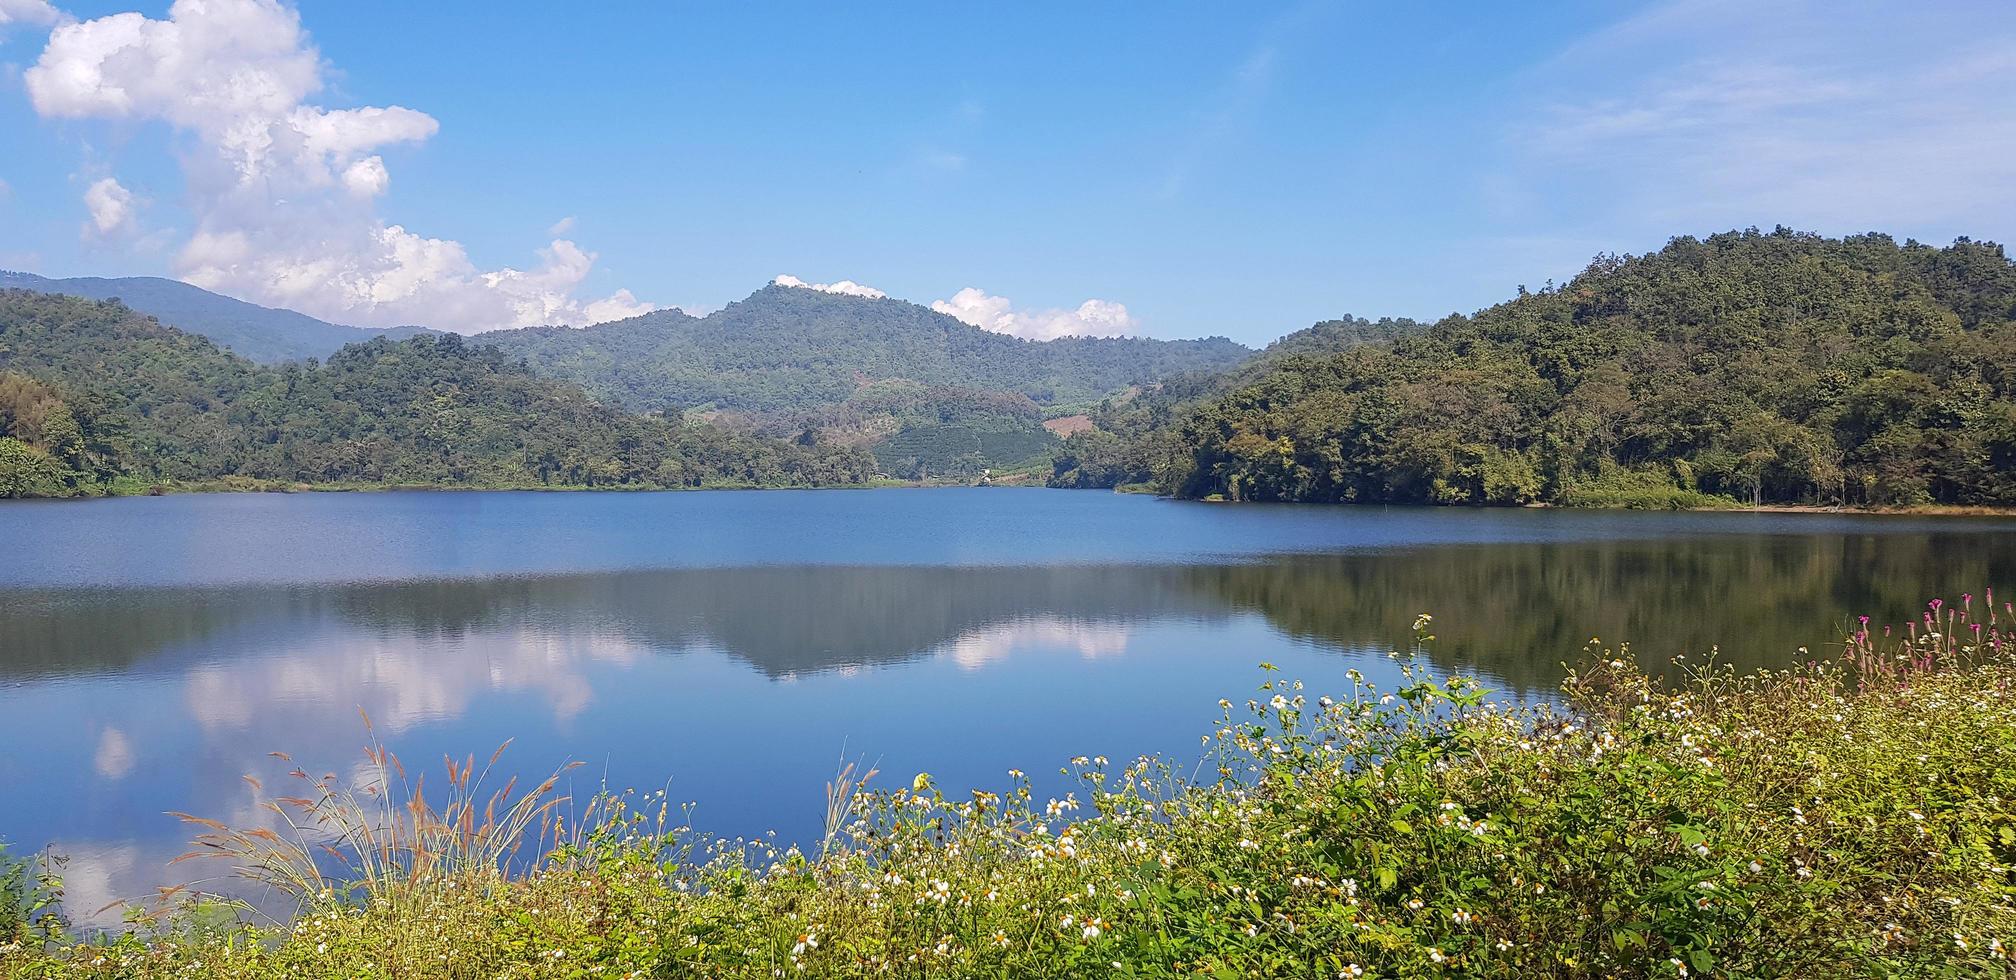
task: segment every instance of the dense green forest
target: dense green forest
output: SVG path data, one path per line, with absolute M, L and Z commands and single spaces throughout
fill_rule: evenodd
M 1102 431 L 1072 437 L 1054 463 L 1053 485 L 1094 486 L 1143 482 L 1180 496 L 1259 500 L 1655 506 L 1805 502 L 1849 505 L 2016 504 L 2016 268 L 2000 246 L 1963 239 L 1944 249 L 1875 235 L 1833 239 L 1782 229 L 1679 238 L 1645 257 L 1600 257 L 1574 279 L 1478 312 L 1326 353 L 1287 352 L 1224 378 L 1186 379 L 1138 405 L 1108 406 L 1095 417 Z
M 1217 371 L 1241 362 L 1251 351 L 1225 340 L 1186 341 L 1070 338 L 1040 344 L 988 332 L 914 304 L 892 299 L 874 300 L 773 286 L 702 320 L 673 309 L 584 330 L 556 327 L 488 332 L 475 343 L 503 347 L 508 358 L 526 360 L 539 374 L 579 383 L 601 402 L 636 411 L 693 416 L 790 440 L 812 431 L 814 440 L 871 449 L 893 476 L 968 479 L 992 468 L 1041 466 L 1057 440 L 1040 426 L 1045 414 L 1064 414 L 1109 395 L 1182 371 Z M 145 277 L 55 279 L 0 271 L 0 285 L 99 299 L 113 299 L 260 364 L 327 358 L 348 344 L 434 333 L 418 326 L 378 330 L 337 325 L 291 311 L 258 306 L 172 280 Z
M 481 339 L 523 359 L 542 374 L 576 381 L 601 398 L 639 410 L 724 415 L 774 434 L 811 430 L 836 443 L 871 446 L 885 473 L 901 478 L 974 478 L 985 470 L 1041 463 L 1058 441 L 1040 426 L 1045 410 L 1093 403 L 1105 396 L 1185 371 L 1217 371 L 1237 365 L 1252 353 L 1229 340 L 1167 341 L 1133 338 L 1065 338 L 1040 343 L 990 332 L 916 304 L 772 285 L 703 319 L 670 310 L 585 328 L 547 327 L 485 333 Z
M 1291 357 L 1335 354 L 1365 345 L 1386 344 L 1426 330 L 1426 325 L 1407 318 L 1381 318 L 1378 322 L 1348 315 L 1321 322 L 1281 337 L 1253 357 L 1228 370 L 1188 372 L 1171 376 L 1144 390 L 1102 400 L 1091 416 L 1096 427 L 1076 434 L 1052 453 L 1049 486 L 1069 488 L 1106 488 L 1118 486 L 1151 486 L 1169 454 L 1177 451 L 1173 421 L 1204 403 L 1259 381 Z
M 0 496 L 51 496 L 130 491 L 138 485 L 235 479 L 323 484 L 648 487 L 832 485 L 864 482 L 875 477 L 874 458 L 864 450 L 820 444 L 816 438 L 774 439 L 721 427 L 629 413 L 600 404 L 575 385 L 539 377 L 493 348 L 473 346 L 454 335 L 371 341 L 344 348 L 326 361 L 261 367 L 115 303 L 18 290 L 0 290 Z
M 1038 343 L 984 330 L 927 308 L 895 299 L 873 299 L 771 285 L 706 317 L 698 319 L 673 310 L 585 328 L 544 327 L 486 333 L 481 339 L 525 360 L 541 373 L 579 382 L 595 394 L 634 408 L 672 411 L 700 407 L 760 413 L 810 409 L 845 402 L 863 384 L 893 378 L 952 388 L 1019 394 L 1041 406 L 1094 402 L 1105 395 L 1182 371 L 1224 369 L 1242 361 L 1252 352 L 1228 340 L 1165 341 L 1135 338 L 1069 338 Z

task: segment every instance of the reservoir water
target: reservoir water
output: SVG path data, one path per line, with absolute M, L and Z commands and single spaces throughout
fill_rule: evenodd
M 929 770 L 941 785 L 999 787 L 1011 766 L 1042 775 L 1074 755 L 1194 757 L 1222 697 L 1245 698 L 1268 661 L 1320 691 L 1354 667 L 1385 680 L 1416 613 L 1435 615 L 1434 661 L 1516 697 L 1545 696 L 1591 638 L 1629 642 L 1649 664 L 1683 654 L 1751 667 L 1828 656 L 1850 616 L 1901 623 L 1928 599 L 2016 584 L 2016 520 L 1841 515 L 1223 506 L 1080 491 L 948 489 L 634 494 L 422 493 L 180 496 L 73 502 L 0 502 L 0 839 L 65 854 L 70 909 L 81 914 L 219 869 L 169 862 L 190 836 L 169 810 L 250 826 L 266 820 L 245 774 L 276 781 L 284 751 L 310 772 L 357 772 L 369 715 L 377 735 L 416 770 L 513 741 L 502 768 L 540 776 L 571 760 L 577 798 L 603 785 L 669 790 L 710 833 L 816 835 L 826 782 L 844 758 L 878 766 L 889 783 Z

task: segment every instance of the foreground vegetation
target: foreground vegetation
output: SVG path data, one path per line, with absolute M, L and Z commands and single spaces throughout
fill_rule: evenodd
M 2007 647 L 2010 609 L 1964 597 L 1895 632 L 1856 626 L 1840 658 L 1747 676 L 1709 666 L 1670 686 L 1634 667 L 1627 650 L 1591 644 L 1556 704 L 1493 704 L 1473 680 L 1435 677 L 1409 656 L 1388 688 L 1358 676 L 1332 699 L 1270 674 L 1252 700 L 1224 702 L 1199 779 L 1152 760 L 1072 759 L 1075 792 L 1042 800 L 1018 771 L 1003 791 L 944 792 L 923 774 L 894 790 L 871 790 L 844 771 L 831 789 L 827 837 L 803 852 L 769 841 L 697 841 L 660 794 L 602 795 L 577 814 L 551 787 L 488 794 L 477 762 L 450 763 L 447 784 L 424 798 L 382 749 L 370 753 L 379 782 L 360 791 L 331 775 L 272 803 L 273 829 L 236 830 L 202 820 L 198 849 L 299 900 L 301 914 L 288 926 L 232 925 L 201 905 L 157 918 L 126 936 L 77 943 L 27 909 L 49 892 L 15 883 L 11 943 L 0 945 L 0 974 L 16 977 L 666 977 L 871 976 L 1022 977 L 1733 976 L 2007 977 L 2016 936 L 2016 663 Z
M 1425 327 L 1352 321 L 1344 331 L 1311 330 L 1233 374 L 1170 384 L 1167 391 L 1095 415 L 1100 431 L 1073 437 L 1054 467 L 1053 486 L 1108 486 L 1147 482 L 1166 494 L 1227 499 L 1686 508 L 1731 502 L 1863 505 L 2016 505 L 2016 268 L 2000 245 L 1965 240 L 1943 249 L 1871 234 L 1834 240 L 1782 229 L 1680 238 L 1644 257 L 1600 257 L 1572 281 Z

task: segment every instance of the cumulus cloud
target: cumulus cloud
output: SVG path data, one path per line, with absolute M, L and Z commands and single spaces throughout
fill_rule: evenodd
M 1008 298 L 989 294 L 978 288 L 966 287 L 947 300 L 933 301 L 931 309 L 984 329 L 1032 340 L 1049 340 L 1067 336 L 1118 337 L 1137 333 L 1138 322 L 1121 303 L 1089 298 L 1074 309 L 1016 310 Z
M 0 0 L 0 31 L 15 23 L 39 25 L 53 25 L 64 19 L 63 14 L 45 0 Z
M 128 234 L 133 230 L 136 207 L 134 195 L 114 178 L 109 177 L 93 182 L 82 197 L 90 218 L 82 228 L 86 240 L 105 240 Z
M 807 289 L 830 293 L 877 299 L 887 297 L 883 291 L 848 280 L 843 280 L 833 283 L 810 283 L 791 275 L 779 275 L 773 281 L 776 285 L 788 287 Z
M 374 325 L 417 323 L 464 332 L 545 323 L 583 324 L 651 310 L 626 290 L 599 298 L 577 297 L 596 255 L 555 236 L 532 269 L 480 269 L 458 241 L 423 236 L 380 217 L 377 204 L 392 180 L 380 150 L 432 138 L 439 124 L 424 112 L 399 106 L 330 109 L 307 101 L 323 87 L 324 64 L 293 9 L 275 0 L 176 0 L 165 20 L 126 12 L 56 27 L 40 59 L 23 77 L 33 105 L 43 117 L 163 121 L 191 139 L 183 164 L 194 228 L 176 259 L 176 273 L 200 286 L 343 321 Z M 0 0 L 10 10 L 29 0 Z

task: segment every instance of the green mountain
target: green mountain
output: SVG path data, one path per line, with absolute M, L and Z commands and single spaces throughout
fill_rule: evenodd
M 1249 365 L 1263 365 L 1293 355 L 1316 355 L 1337 353 L 1367 345 L 1387 344 L 1424 331 L 1428 326 L 1408 318 L 1381 318 L 1376 321 L 1346 315 L 1339 319 L 1324 321 L 1286 335 L 1269 344 Z
M 893 299 L 868 299 L 772 285 L 703 319 L 670 310 L 581 329 L 554 326 L 489 332 L 470 343 L 496 347 L 545 376 L 578 383 L 601 401 L 639 412 L 732 416 L 737 425 L 780 439 L 806 437 L 838 446 L 871 448 L 886 472 L 907 478 L 971 478 L 988 469 L 1040 464 L 1058 441 L 1042 424 L 1046 417 L 1182 372 L 1219 370 L 1245 360 L 1252 352 L 1223 338 L 1195 341 L 1071 338 L 1039 343 L 991 333 L 917 305 Z M 256 306 L 173 280 L 143 277 L 54 279 L 0 271 L 0 286 L 97 299 L 112 299 L 263 365 L 326 358 L 349 344 L 435 333 L 420 326 L 375 330 L 332 324 L 296 312 Z
M 1152 484 L 1171 454 L 1182 451 L 1172 444 L 1175 436 L 1172 422 L 1201 405 L 1259 380 L 1293 357 L 1334 354 L 1366 346 L 1385 346 L 1428 329 L 1412 319 L 1383 318 L 1373 321 L 1347 315 L 1339 319 L 1323 321 L 1281 337 L 1250 358 L 1223 372 L 1198 371 L 1175 375 L 1128 397 L 1104 400 L 1088 417 L 1091 427 L 1072 434 L 1051 454 L 1048 486 L 1089 489 Z
M 1222 338 L 1191 341 L 1073 338 L 1036 342 L 990 332 L 916 304 L 771 285 L 702 319 L 671 310 L 585 328 L 545 327 L 485 333 L 480 339 L 524 360 L 540 373 L 578 382 L 596 395 L 630 407 L 673 413 L 689 410 L 730 413 L 779 436 L 810 429 L 831 442 L 872 447 L 885 472 L 902 478 L 973 477 L 986 470 L 1041 463 L 1058 441 L 1042 424 L 1046 417 L 1177 373 L 1226 368 L 1251 356 L 1249 349 Z
M 252 361 L 268 364 L 325 357 L 346 345 L 382 336 L 395 339 L 431 333 L 427 328 L 408 326 L 380 330 L 335 324 L 289 310 L 264 307 L 227 297 L 175 280 L 147 277 L 52 279 L 25 273 L 0 270 L 0 288 L 18 288 L 99 300 L 118 299 L 132 309 L 156 317 L 161 322 L 204 337 Z
M 517 487 L 564 486 L 643 487 L 827 485 L 864 482 L 876 474 L 872 457 L 857 449 L 771 439 L 714 426 L 634 414 L 601 404 L 575 384 L 539 377 L 492 348 L 470 345 L 457 335 L 372 340 L 343 348 L 318 365 L 260 366 L 116 303 L 20 290 L 0 290 L 0 496 L 57 496 L 125 490 L 155 482 L 228 480 Z
M 1863 505 L 2016 504 L 2016 268 L 2000 245 L 1961 240 L 1944 249 L 1872 235 L 1832 239 L 1782 229 L 1679 238 L 1648 256 L 1601 256 L 1574 280 L 1377 344 L 1326 354 L 1289 353 L 1255 374 L 1108 439 L 1095 459 L 1120 461 L 1108 469 L 1058 463 L 1056 481 L 1071 485 L 1145 479 L 1178 496 L 1261 500 L 1678 506 L 1733 500 Z
M 1182 371 L 1228 367 L 1250 356 L 1250 350 L 1223 338 L 1189 341 L 1073 337 L 1039 343 L 987 331 L 919 305 L 891 298 L 874 299 L 772 285 L 701 319 L 670 310 L 579 329 L 547 327 L 485 333 L 482 340 L 522 357 L 540 372 L 580 382 L 596 393 L 634 407 L 670 411 L 703 407 L 761 413 L 810 409 L 843 402 L 866 384 L 887 380 L 1023 395 L 1041 407 L 1080 403 Z

